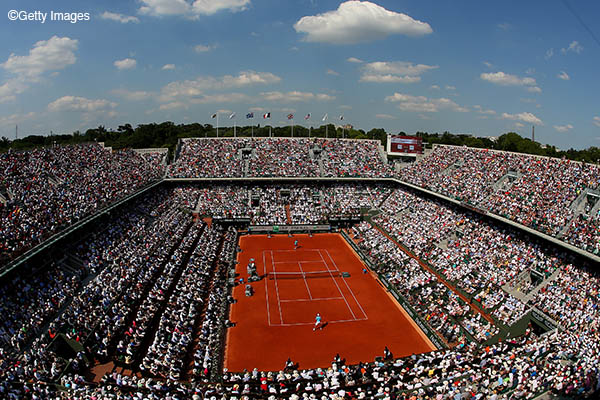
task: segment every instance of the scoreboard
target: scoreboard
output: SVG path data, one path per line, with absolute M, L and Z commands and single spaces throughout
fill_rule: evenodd
M 392 153 L 396 153 L 423 154 L 423 149 L 422 138 L 409 136 L 390 136 L 388 139 L 388 152 Z

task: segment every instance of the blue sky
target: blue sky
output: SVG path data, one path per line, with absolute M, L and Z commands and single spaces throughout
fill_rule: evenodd
M 220 110 L 220 125 L 231 123 L 227 117 L 235 111 L 237 125 L 246 124 L 245 114 L 253 110 L 256 117 L 271 111 L 273 125 L 287 125 L 286 115 L 294 112 L 296 125 L 319 125 L 325 112 L 334 124 L 342 114 L 345 121 L 365 130 L 381 126 L 391 133 L 416 131 L 470 133 L 480 136 L 497 136 L 511 130 L 527 136 L 536 125 L 536 139 L 562 148 L 600 146 L 600 81 L 597 70 L 600 59 L 600 44 L 569 10 L 568 4 L 597 38 L 600 34 L 600 1 L 416 1 L 392 0 L 362 1 L 296 0 L 219 0 L 47 1 L 3 0 L 0 31 L 0 136 L 14 137 L 15 123 L 21 135 L 70 132 L 103 125 L 111 129 L 125 123 L 137 124 L 163 121 L 215 123 L 209 116 Z M 74 23 L 50 20 L 50 12 L 89 13 L 89 19 Z M 38 20 L 8 20 L 9 10 L 48 13 L 44 23 Z

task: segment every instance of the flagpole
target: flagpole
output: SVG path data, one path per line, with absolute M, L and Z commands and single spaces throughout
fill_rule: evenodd
M 291 123 L 291 135 L 292 139 L 294 136 L 293 131 L 294 125 L 293 118 L 292 116 Z
M 251 136 L 253 139 L 253 123 L 251 126 Z
M 234 115 L 234 137 L 237 137 L 236 132 L 236 120 Z
M 219 114 L 217 110 L 217 139 L 219 136 Z

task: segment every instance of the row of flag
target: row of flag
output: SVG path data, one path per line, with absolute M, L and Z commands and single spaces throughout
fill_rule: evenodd
M 246 114 L 246 119 L 250 119 L 254 118 L 254 114 L 255 113 L 251 112 Z M 269 119 L 271 118 L 271 114 L 272 113 L 268 112 L 264 114 L 263 115 L 263 119 Z M 291 113 L 287 115 L 287 119 L 289 120 L 293 120 L 294 116 L 295 115 Z M 305 120 L 309 120 L 311 118 L 311 114 L 309 112 L 304 118 Z M 322 121 L 326 121 L 328 119 L 328 115 L 327 113 L 323 116 Z M 235 111 L 234 113 L 233 113 L 229 115 L 229 119 L 233 119 L 236 115 Z M 217 117 L 217 113 L 213 113 L 211 117 L 213 119 Z M 339 119 L 340 120 L 344 120 L 344 116 L 340 114 Z

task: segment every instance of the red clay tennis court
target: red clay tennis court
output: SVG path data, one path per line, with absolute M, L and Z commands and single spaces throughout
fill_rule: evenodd
M 312 236 L 296 234 L 292 238 L 285 235 L 250 235 L 239 238 L 242 252 L 238 254 L 237 273 L 247 280 L 246 265 L 254 258 L 258 274 L 266 277 L 252 284 L 254 295 L 246 298 L 243 284 L 234 288 L 233 295 L 237 302 L 231 305 L 230 320 L 237 324 L 228 330 L 225 357 L 225 367 L 232 371 L 257 368 L 261 370 L 281 370 L 288 356 L 302 368 L 327 367 L 337 353 L 349 363 L 369 362 L 382 355 L 385 345 L 398 357 L 434 350 L 432 344 L 371 273 L 363 274 L 364 265 L 352 249 L 339 234 L 316 234 Z M 323 317 L 324 329 L 313 331 L 316 313 Z M 294 249 L 294 240 L 298 240 L 299 247 Z

